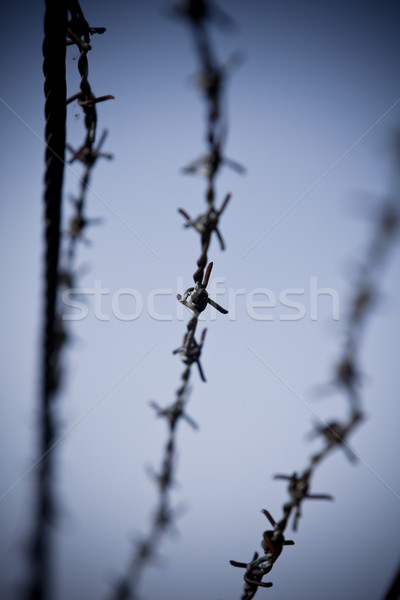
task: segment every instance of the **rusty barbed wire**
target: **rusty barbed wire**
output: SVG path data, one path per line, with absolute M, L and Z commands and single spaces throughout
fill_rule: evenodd
M 101 151 L 107 136 L 107 130 L 103 131 L 96 145 L 97 125 L 97 115 L 96 104 L 114 98 L 111 94 L 95 97 L 88 79 L 89 69 L 87 54 L 93 48 L 90 44 L 90 36 L 96 34 L 102 34 L 106 31 L 106 27 L 90 27 L 77 0 L 69 0 L 68 5 L 70 17 L 67 23 L 66 42 L 67 47 L 74 45 L 79 51 L 79 57 L 77 63 L 80 78 L 80 91 L 67 98 L 66 102 L 67 106 L 76 100 L 83 111 L 84 115 L 85 135 L 83 144 L 76 150 L 67 142 L 65 146 L 71 156 L 67 162 L 71 164 L 77 161 L 83 165 L 83 172 L 79 179 L 79 191 L 76 197 L 72 198 L 74 210 L 64 234 L 66 241 L 63 259 L 58 272 L 58 283 L 60 296 L 66 290 L 76 287 L 79 270 L 82 274 L 82 269 L 77 270 L 75 263 L 77 246 L 79 242 L 86 244 L 91 243 L 85 234 L 88 227 L 102 223 L 102 218 L 86 216 L 86 203 L 92 171 L 99 158 L 112 159 L 112 154 Z M 62 309 L 61 307 L 59 321 L 63 326 Z M 64 333 L 64 341 L 68 341 L 68 336 Z M 60 351 L 64 345 L 60 345 Z
M 101 218 L 90 218 L 85 215 L 87 193 L 89 189 L 91 173 L 99 157 L 111 159 L 113 155 L 100 151 L 107 137 L 107 130 L 103 131 L 96 146 L 97 118 L 96 103 L 115 98 L 111 95 L 96 97 L 93 93 L 88 78 L 89 69 L 87 55 L 91 49 L 90 36 L 96 34 L 101 34 L 106 31 L 106 27 L 90 27 L 84 16 L 78 1 L 74 0 L 68 0 L 67 7 L 70 17 L 66 23 L 65 34 L 63 38 L 63 47 L 67 46 L 76 45 L 79 51 L 78 68 L 81 77 L 80 84 L 80 91 L 69 98 L 64 98 L 64 108 L 75 100 L 81 106 L 85 116 L 85 136 L 83 144 L 75 151 L 69 143 L 64 141 L 64 146 L 71 155 L 68 164 L 78 161 L 85 167 L 79 179 L 80 184 L 78 196 L 72 199 L 74 211 L 63 234 L 66 241 L 61 247 L 56 279 L 56 297 L 60 296 L 64 290 L 75 287 L 80 269 L 76 269 L 75 260 L 76 249 L 79 242 L 90 243 L 85 234 L 88 227 L 102 222 Z M 53 371 L 53 386 L 55 391 L 59 388 L 62 374 L 61 359 L 61 352 L 68 338 L 64 325 L 62 305 L 59 305 L 56 314 L 58 337 L 58 343 L 54 346 L 53 359 L 54 366 Z
M 297 530 L 303 501 L 310 499 L 333 500 L 331 494 L 309 494 L 312 477 L 318 465 L 336 448 L 342 448 L 351 463 L 358 459 L 346 442 L 349 436 L 364 418 L 360 400 L 361 369 L 359 356 L 362 345 L 362 338 L 379 289 L 379 276 L 396 237 L 400 231 L 400 132 L 396 139 L 395 185 L 391 195 L 386 200 L 376 218 L 375 227 L 371 241 L 366 251 L 364 264 L 360 267 L 350 306 L 344 346 L 340 357 L 334 370 L 334 376 L 328 387 L 333 386 L 347 396 L 349 413 L 347 419 L 316 425 L 311 435 L 319 437 L 323 444 L 322 449 L 311 456 L 308 464 L 299 475 L 295 472 L 291 475 L 275 475 L 275 479 L 288 481 L 288 501 L 284 503 L 282 509 L 283 514 L 280 522 L 275 522 L 266 510 L 262 510 L 274 527 L 274 534 L 279 537 L 280 543 L 277 547 L 271 532 L 264 532 L 261 544 L 266 553 L 259 557 L 257 552 L 249 563 L 230 561 L 230 565 L 245 569 L 244 581 L 245 585 L 241 600 L 251 600 L 260 587 L 272 587 L 272 582 L 262 583 L 263 576 L 270 572 L 284 545 L 288 544 L 284 536 L 290 518 L 294 511 L 293 530 Z
M 67 234 L 69 238 L 69 245 L 67 257 L 67 269 L 71 272 L 77 241 L 87 241 L 83 233 L 89 225 L 93 225 L 102 222 L 97 218 L 86 218 L 85 213 L 86 196 L 88 189 L 91 172 L 99 158 L 111 159 L 112 155 L 101 151 L 107 136 L 107 130 L 103 131 L 97 145 L 95 146 L 97 127 L 97 117 L 96 104 L 114 98 L 111 94 L 95 97 L 88 79 L 89 68 L 87 54 L 91 50 L 90 35 L 97 34 L 102 34 L 107 30 L 103 27 L 91 28 L 84 16 L 77 0 L 71 0 L 70 5 L 71 18 L 68 22 L 67 33 L 69 40 L 69 45 L 75 44 L 80 52 L 78 60 L 78 69 L 81 77 L 80 84 L 80 91 L 67 99 L 67 104 L 77 100 L 84 113 L 86 133 L 83 144 L 76 150 L 67 144 L 67 148 L 71 155 L 69 162 L 79 161 L 84 167 L 83 174 L 80 179 L 80 189 L 78 197 L 74 201 L 75 212 L 69 223 Z
M 152 521 L 149 533 L 135 544 L 131 560 L 124 574 L 115 585 L 112 595 L 113 600 L 131 600 L 138 597 L 141 578 L 146 567 L 156 558 L 160 542 L 164 534 L 174 525 L 175 515 L 170 502 L 170 492 L 175 480 L 175 455 L 177 427 L 180 420 L 184 420 L 196 430 L 197 425 L 186 411 L 189 394 L 189 383 L 192 365 L 196 363 L 202 382 L 206 381 L 200 360 L 206 332 L 204 329 L 198 342 L 195 337 L 199 316 L 209 304 L 223 314 L 229 312 L 208 296 L 207 288 L 214 263 L 208 261 L 208 253 L 214 231 L 223 251 L 225 246 L 219 227 L 219 221 L 231 197 L 230 192 L 226 195 L 219 210 L 215 205 L 216 193 L 215 184 L 216 178 L 223 164 L 242 174 L 245 170 L 240 164 L 223 156 L 223 147 L 226 139 L 227 125 L 222 106 L 223 85 L 228 72 L 238 61 L 238 55 L 234 55 L 225 67 L 221 67 L 217 62 L 209 36 L 207 26 L 214 21 L 223 26 L 231 26 L 233 21 L 212 3 L 201 0 L 188 0 L 174 6 L 171 11 L 172 15 L 184 18 L 191 28 L 200 62 L 200 74 L 196 78 L 207 106 L 206 125 L 206 153 L 183 169 L 184 173 L 203 175 L 206 179 L 206 211 L 193 220 L 183 208 L 177 209 L 186 220 L 185 227 L 193 227 L 200 235 L 201 254 L 197 261 L 197 268 L 193 276 L 194 284 L 176 299 L 191 311 L 192 315 L 188 322 L 182 345 L 172 353 L 179 356 L 185 366 L 181 376 L 180 385 L 175 393 L 175 400 L 164 409 L 152 400 L 149 405 L 155 410 L 157 416 L 165 419 L 168 427 L 168 437 L 165 446 L 160 471 L 151 474 L 158 489 L 159 497 Z
M 85 195 L 88 187 L 90 172 L 99 156 L 111 157 L 100 152 L 106 134 L 103 134 L 98 145 L 94 148 L 97 120 L 95 104 L 113 96 L 94 97 L 88 81 L 88 67 L 87 54 L 90 49 L 90 35 L 104 32 L 106 28 L 91 28 L 86 21 L 77 0 L 67 0 L 55 1 L 47 0 L 44 22 L 43 63 L 46 125 L 45 129 L 46 149 L 45 189 L 44 193 L 45 209 L 45 310 L 42 390 L 41 395 L 40 437 L 36 507 L 33 536 L 29 544 L 30 575 L 23 597 L 32 600 L 46 600 L 51 598 L 51 529 L 56 517 L 56 504 L 53 483 L 54 461 L 52 451 L 56 438 L 55 397 L 60 387 L 62 375 L 62 352 L 70 337 L 64 326 L 63 313 L 60 297 L 63 290 L 74 286 L 77 272 L 74 268 L 74 252 L 77 241 L 82 238 L 82 230 L 96 219 L 87 219 L 84 215 Z M 70 222 L 68 231 L 69 245 L 66 265 L 62 266 L 62 245 L 61 222 L 62 191 L 65 160 L 65 148 L 72 150 L 65 140 L 67 105 L 75 98 L 82 107 L 85 114 L 86 137 L 84 143 L 69 162 L 78 159 L 85 164 L 79 196 L 75 201 L 75 213 Z M 66 83 L 66 46 L 76 44 L 80 51 L 78 66 L 81 77 L 81 92 L 67 100 Z

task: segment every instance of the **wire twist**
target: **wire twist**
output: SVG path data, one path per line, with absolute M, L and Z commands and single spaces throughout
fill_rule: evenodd
M 34 600 L 46 600 L 52 597 L 51 566 L 51 528 L 56 518 L 56 506 L 53 480 L 54 464 L 53 448 L 56 436 L 55 397 L 60 386 L 62 371 L 62 350 L 68 338 L 62 318 L 62 309 L 59 305 L 59 295 L 63 288 L 72 286 L 74 275 L 72 268 L 74 244 L 87 220 L 83 216 L 84 194 L 88 184 L 90 170 L 100 154 L 99 149 L 105 137 L 93 151 L 97 121 L 94 103 L 107 98 L 95 99 L 88 82 L 88 64 L 86 56 L 89 49 L 89 33 L 102 33 L 105 28 L 89 28 L 77 0 L 47 0 L 44 21 L 43 62 L 45 105 L 45 139 L 46 143 L 45 158 L 44 193 L 45 215 L 45 306 L 42 362 L 43 366 L 40 421 L 40 438 L 34 530 L 29 546 L 30 574 L 24 597 Z M 81 91 L 79 95 L 85 112 L 86 138 L 77 158 L 85 157 L 86 171 L 81 181 L 81 197 L 76 201 L 77 213 L 70 223 L 70 243 L 68 267 L 60 267 L 61 249 L 61 215 L 65 149 L 70 147 L 66 143 L 66 108 L 69 101 L 66 97 L 66 53 L 67 37 L 81 49 L 81 59 L 79 67 L 81 75 Z M 72 20 L 68 21 L 68 10 Z
M 215 180 L 223 164 L 230 166 L 239 172 L 245 172 L 242 166 L 224 157 L 222 153 L 226 135 L 226 118 L 222 111 L 222 98 L 224 69 L 217 64 L 206 26 L 214 17 L 216 8 L 210 2 L 196 1 L 184 2 L 173 8 L 174 16 L 184 17 L 191 27 L 199 57 L 201 76 L 198 81 L 207 106 L 207 116 L 206 137 L 207 153 L 183 169 L 184 173 L 202 174 L 206 179 L 206 212 L 193 221 L 184 209 L 178 209 L 186 220 L 186 227 L 193 227 L 200 235 L 201 254 L 197 261 L 197 269 L 193 275 L 194 285 L 188 288 L 183 295 L 178 294 L 177 299 L 193 313 L 188 322 L 182 346 L 172 352 L 180 356 L 184 366 L 180 385 L 176 391 L 174 403 L 162 409 L 154 400 L 150 404 L 158 416 L 166 419 L 168 427 L 168 435 L 159 472 L 152 474 L 158 489 L 159 496 L 149 533 L 135 545 L 130 562 L 124 574 L 117 583 L 112 594 L 113 600 L 131 600 L 138 597 L 140 584 L 144 570 L 156 557 L 158 548 L 164 534 L 174 524 L 175 514 L 170 503 L 170 492 L 175 480 L 175 451 L 178 422 L 183 419 L 196 429 L 196 424 L 186 413 L 192 364 L 197 363 L 200 377 L 204 383 L 206 379 L 199 361 L 205 337 L 203 330 L 199 343 L 195 337 L 199 316 L 209 304 L 223 314 L 228 312 L 208 296 L 207 288 L 213 266 L 212 262 L 208 263 L 208 254 L 213 231 L 217 235 L 222 251 L 225 246 L 219 227 L 219 220 L 229 201 L 231 195 L 227 193 L 219 211 L 215 206 Z
M 58 363 L 59 332 L 57 326 L 56 308 L 60 236 L 61 202 L 64 162 L 66 107 L 65 40 L 67 17 L 67 3 L 61 0 L 58 2 L 47 0 L 44 21 L 43 62 L 45 106 L 45 166 L 44 185 L 45 263 L 45 295 L 41 401 L 39 455 L 41 459 L 38 469 L 36 495 L 36 511 L 33 534 L 29 549 L 30 575 L 25 597 L 34 600 L 45 600 L 50 597 L 51 584 L 50 579 L 50 528 L 54 518 L 55 508 L 55 500 L 52 479 L 54 467 L 50 451 L 55 437 L 54 396 L 58 385 L 60 365 Z
M 283 504 L 281 520 L 277 523 L 272 521 L 267 512 L 263 510 L 279 534 L 283 536 L 291 516 L 294 511 L 293 530 L 297 530 L 303 502 L 308 499 L 334 500 L 329 494 L 310 494 L 311 479 L 318 465 L 336 448 L 342 448 L 351 462 L 356 462 L 356 456 L 348 445 L 347 440 L 364 418 L 360 400 L 361 369 L 359 365 L 359 357 L 362 346 L 363 335 L 368 323 L 368 319 L 378 296 L 381 272 L 395 239 L 400 234 L 400 133 L 396 139 L 395 186 L 391 195 L 385 202 L 377 216 L 371 241 L 367 249 L 364 263 L 359 270 L 354 293 L 351 301 L 345 341 L 342 353 L 334 370 L 334 376 L 328 387 L 324 385 L 325 391 L 333 386 L 346 394 L 349 408 L 347 419 L 317 425 L 312 434 L 320 437 L 323 444 L 322 449 L 311 456 L 308 464 L 299 475 L 295 472 L 291 475 L 275 475 L 275 479 L 288 481 L 288 500 Z M 230 560 L 232 566 L 246 568 L 244 577 L 245 583 L 242 600 L 251 600 L 260 587 L 271 587 L 272 583 L 262 584 L 262 577 L 271 570 L 280 553 L 274 554 L 267 539 L 272 539 L 269 533 L 266 540 L 265 532 L 261 544 L 270 547 L 270 553 L 260 558 L 255 554 L 253 560 L 248 564 Z

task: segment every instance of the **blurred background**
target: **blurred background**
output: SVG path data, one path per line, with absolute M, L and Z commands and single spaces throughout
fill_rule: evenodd
M 229 79 L 226 92 L 228 120 L 226 155 L 246 166 L 245 177 L 224 168 L 217 181 L 218 207 L 228 191 L 233 194 L 220 225 L 228 249 L 222 253 L 215 238 L 208 256 L 214 263 L 211 285 L 219 288 L 218 303 L 231 309 L 227 316 L 204 311 L 208 331 L 202 357 L 206 385 L 194 367 L 188 412 L 200 427 L 195 432 L 184 422 L 179 423 L 177 476 L 172 501 L 180 509 L 175 528 L 160 547 L 158 562 L 147 570 L 141 591 L 144 598 L 240 598 L 243 571 L 230 567 L 229 560 L 249 562 L 268 523 L 259 510 L 266 508 L 278 519 L 287 496 L 285 483 L 271 480 L 274 474 L 301 471 L 322 441 L 306 439 L 319 417 L 330 420 L 346 415 L 346 399 L 335 387 L 322 396 L 315 391 L 333 379 L 335 362 L 341 354 L 351 293 L 381 204 L 393 190 L 393 136 L 400 123 L 399 49 L 399 5 L 395 2 L 272 2 L 232 0 L 218 3 L 238 24 L 233 31 L 211 28 L 217 54 L 223 64 L 237 50 L 246 58 Z M 193 82 L 198 65 L 188 26 L 168 15 L 169 3 L 159 0 L 144 2 L 81 0 L 82 9 L 91 26 L 106 26 L 106 34 L 93 37 L 88 76 L 95 95 L 114 94 L 115 100 L 98 105 L 99 132 L 110 131 L 103 149 L 115 159 L 96 163 L 86 212 L 104 223 L 85 232 L 92 244 L 78 247 L 79 285 L 92 291 L 96 284 L 110 291 L 101 297 L 101 319 L 93 296 L 86 296 L 87 318 L 71 323 L 62 390 L 57 399 L 58 434 L 70 430 L 56 448 L 58 517 L 54 538 L 54 574 L 57 600 L 106 598 L 127 564 L 134 544 L 148 528 L 158 494 L 148 472 L 159 467 L 166 436 L 166 424 L 148 407 L 151 399 L 164 406 L 172 402 L 183 367 L 172 351 L 181 345 L 189 312 L 176 303 L 176 294 L 190 287 L 200 244 L 196 232 L 184 228 L 179 206 L 195 216 L 203 212 L 205 183 L 201 177 L 183 175 L 180 169 L 205 152 L 205 108 Z M 1 598 L 13 598 L 26 576 L 26 548 L 33 519 L 34 470 L 24 475 L 36 460 L 43 287 L 43 84 L 41 51 L 44 8 L 41 3 L 25 1 L 1 5 L 1 232 L 2 402 L 0 428 Z M 361 460 L 353 466 L 339 449 L 322 464 L 313 481 L 313 492 L 333 494 L 336 502 L 305 502 L 295 546 L 287 548 L 268 577 L 275 585 L 256 596 L 279 599 L 382 598 L 399 562 L 400 509 L 398 368 L 400 319 L 398 308 L 400 258 L 397 245 L 381 275 L 379 299 L 364 339 L 362 357 L 362 400 L 367 419 L 349 441 Z M 67 140 L 77 148 L 85 135 L 81 109 L 74 103 L 68 107 Z M 64 229 L 72 208 L 70 198 L 78 193 L 80 168 L 66 169 L 64 188 Z M 316 318 L 311 318 L 312 281 L 337 293 L 340 318 L 333 319 L 331 296 L 319 295 Z M 270 290 L 276 297 L 276 308 L 247 308 L 248 297 L 256 289 Z M 68 96 L 79 91 L 76 47 L 67 48 Z M 297 289 L 290 299 L 304 304 L 305 314 L 300 320 L 283 319 L 297 312 L 279 302 L 281 291 Z M 161 320 L 146 305 L 155 290 L 164 290 L 153 302 Z M 123 315 L 138 314 L 134 319 L 116 318 L 112 297 Z M 126 287 L 137 294 L 117 296 Z

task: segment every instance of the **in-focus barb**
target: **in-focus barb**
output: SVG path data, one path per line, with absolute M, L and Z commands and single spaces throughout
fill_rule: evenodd
M 272 566 L 263 563 L 262 561 L 265 557 L 259 558 L 259 555 L 256 551 L 251 562 L 247 563 L 231 560 L 229 561 L 232 566 L 247 569 L 243 577 L 245 582 L 245 588 L 241 600 L 251 600 L 255 595 L 259 587 L 269 588 L 273 586 L 272 582 L 263 582 L 262 580 L 263 576 L 267 574 L 271 570 Z
M 67 23 L 67 35 L 71 40 L 71 41 L 79 46 L 82 44 L 86 50 L 90 50 L 91 48 L 89 44 L 90 39 L 89 35 L 105 33 L 106 29 L 105 27 L 91 27 L 85 18 L 82 10 L 78 2 L 74 0 L 70 0 L 68 8 L 71 16 Z M 67 40 L 67 46 L 69 43 Z
M 72 96 L 68 98 L 67 97 L 66 103 L 67 105 L 74 101 L 74 100 L 78 100 L 79 105 L 82 106 L 88 106 L 115 98 L 114 96 L 110 94 L 98 97 L 93 97 L 89 99 L 83 100 L 81 100 L 82 94 L 83 96 L 82 92 L 78 92 Z
M 229 312 L 207 296 L 208 292 L 206 291 L 213 265 L 212 261 L 208 266 L 202 283 L 196 282 L 195 286 L 187 289 L 182 298 L 181 294 L 177 294 L 177 300 L 193 311 L 194 315 L 198 317 L 200 313 L 204 311 L 208 303 L 209 304 L 225 315 Z
M 268 530 L 263 533 L 263 540 L 261 544 L 266 553 L 270 552 L 274 557 L 274 561 L 278 558 L 282 551 L 283 546 L 290 545 L 294 545 L 294 540 L 286 540 L 283 534 L 283 528 L 281 522 L 276 522 L 271 515 L 268 510 L 262 509 L 262 513 L 266 516 L 269 521 L 274 528 L 274 531 Z
M 281 529 L 281 523 L 276 523 L 270 513 L 265 508 L 261 512 L 264 514 L 273 526 L 275 530 L 270 530 L 264 531 L 261 545 L 264 551 L 264 555 L 260 557 L 256 551 L 252 560 L 249 564 L 231 560 L 230 564 L 235 567 L 245 568 L 246 570 L 244 577 L 245 587 L 242 599 L 249 600 L 253 598 L 259 587 L 270 587 L 274 584 L 270 582 L 262 582 L 262 578 L 271 571 L 274 563 L 282 552 L 283 546 L 295 544 L 292 540 L 286 540 Z

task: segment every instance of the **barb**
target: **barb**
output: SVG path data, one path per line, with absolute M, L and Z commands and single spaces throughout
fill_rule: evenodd
M 215 181 L 221 167 L 227 165 L 242 173 L 244 169 L 237 163 L 224 157 L 223 148 L 226 137 L 226 119 L 222 109 L 222 82 L 225 78 L 228 68 L 234 64 L 233 58 L 225 68 L 218 66 L 208 34 L 207 24 L 214 19 L 220 21 L 224 15 L 210 3 L 197 0 L 182 3 L 171 10 L 173 14 L 184 18 L 190 24 L 200 59 L 202 77 L 199 82 L 207 108 L 206 139 L 208 145 L 206 155 L 188 166 L 183 172 L 202 174 L 206 179 L 206 212 L 193 220 L 184 209 L 178 209 L 186 221 L 185 226 L 193 228 L 200 236 L 201 253 L 197 263 L 197 269 L 193 276 L 194 284 L 182 294 L 177 294 L 177 300 L 189 309 L 192 315 L 188 322 L 182 345 L 173 351 L 173 355 L 179 355 L 184 365 L 180 386 L 176 391 L 174 403 L 162 409 L 154 400 L 149 404 L 155 411 L 157 416 L 165 419 L 168 427 L 168 435 L 159 472 L 150 473 L 158 489 L 158 502 L 148 534 L 135 544 L 130 562 L 124 574 L 116 584 L 112 594 L 113 600 L 125 600 L 137 598 L 144 569 L 156 559 L 159 545 L 164 535 L 174 524 L 174 514 L 170 502 L 170 491 L 174 485 L 176 470 L 175 450 L 178 424 L 180 420 L 184 420 L 195 429 L 197 425 L 186 411 L 189 394 L 189 384 L 192 366 L 196 364 L 202 381 L 207 382 L 200 361 L 206 333 L 206 328 L 202 333 L 198 342 L 195 337 L 199 316 L 210 304 L 222 314 L 227 314 L 226 310 L 209 297 L 207 289 L 214 262 L 208 262 L 208 253 L 213 232 L 215 232 L 222 250 L 226 249 L 219 227 L 221 217 L 229 202 L 231 194 L 227 193 L 219 210 L 215 205 Z
M 178 210 L 188 222 L 184 225 L 186 228 L 192 226 L 201 236 L 201 243 L 202 249 L 204 248 L 206 252 L 209 246 L 212 233 L 214 230 L 220 242 L 221 250 L 225 250 L 225 244 L 219 229 L 218 226 L 219 219 L 226 207 L 230 199 L 231 195 L 229 192 L 226 196 L 220 209 L 216 210 L 214 206 L 210 206 L 206 213 L 199 216 L 193 220 L 191 218 L 185 210 L 181 208 Z
M 245 568 L 246 570 L 244 577 L 245 585 L 241 600 L 251 600 L 255 595 L 259 587 L 272 587 L 272 582 L 263 582 L 262 578 L 270 572 L 275 562 L 278 558 L 283 550 L 283 546 L 294 545 L 293 540 L 286 540 L 283 534 L 284 527 L 281 522 L 277 523 L 265 508 L 261 511 L 267 518 L 275 529 L 264 531 L 261 543 L 264 553 L 260 558 L 257 552 L 255 552 L 252 561 L 248 564 L 230 560 L 231 565 L 237 567 Z
M 76 0 L 63 0 L 56 2 L 47 0 L 44 23 L 43 62 L 46 125 L 45 130 L 46 150 L 45 189 L 44 193 L 45 209 L 45 307 L 43 363 L 43 379 L 41 397 L 40 440 L 38 468 L 34 530 L 29 546 L 30 578 L 23 595 L 31 600 L 46 600 L 52 596 L 51 567 L 51 529 L 56 517 L 56 504 L 53 486 L 54 457 L 51 451 L 55 446 L 56 435 L 55 398 L 60 387 L 62 375 L 62 352 L 69 338 L 64 326 L 59 298 L 61 291 L 70 285 L 77 273 L 73 268 L 73 256 L 76 240 L 83 239 L 82 232 L 85 227 L 97 220 L 84 217 L 84 202 L 90 171 L 99 156 L 106 156 L 100 152 L 105 135 L 94 149 L 97 119 L 95 104 L 109 97 L 94 98 L 88 80 L 88 65 L 86 54 L 90 49 L 89 34 L 103 33 L 104 28 L 90 28 Z M 70 149 L 65 140 L 66 106 L 76 97 L 85 112 L 86 137 L 83 145 L 73 156 L 72 160 L 79 159 L 87 166 L 81 182 L 81 193 L 75 204 L 75 214 L 70 222 L 68 235 L 70 240 L 67 265 L 61 267 L 61 211 L 65 148 Z M 66 99 L 66 57 L 67 35 L 71 44 L 77 44 L 81 52 L 78 64 L 81 75 L 81 91 L 71 99 Z M 68 11 L 72 17 L 68 22 Z
M 342 448 L 351 462 L 355 462 L 356 458 L 346 442 L 349 436 L 361 422 L 364 417 L 360 401 L 361 370 L 359 363 L 359 357 L 362 346 L 362 340 L 375 300 L 378 296 L 381 272 L 396 237 L 400 231 L 399 174 L 400 160 L 400 133 L 396 141 L 396 186 L 377 216 L 374 230 L 371 241 L 367 249 L 364 263 L 359 270 L 353 295 L 351 302 L 343 351 L 334 370 L 334 376 L 328 387 L 333 386 L 346 395 L 348 403 L 348 418 L 342 421 L 333 421 L 325 426 L 316 425 L 311 436 L 318 436 L 322 442 L 322 449 L 311 456 L 308 464 L 300 475 L 295 472 L 291 475 L 275 475 L 275 479 L 288 481 L 288 500 L 283 504 L 281 520 L 276 524 L 267 512 L 263 511 L 274 526 L 274 532 L 283 535 L 288 525 L 290 517 L 294 511 L 293 530 L 297 530 L 303 501 L 308 499 L 323 500 L 334 500 L 330 494 L 310 494 L 311 478 L 319 464 L 336 448 Z M 271 587 L 272 583 L 263 584 L 262 577 L 271 570 L 283 547 L 278 545 L 278 551 L 274 554 L 275 543 L 270 532 L 264 532 L 262 546 L 269 549 L 265 556 L 259 558 L 257 553 L 249 564 L 231 561 L 232 566 L 245 568 L 246 572 L 244 577 L 245 583 L 242 600 L 251 600 L 260 586 Z

